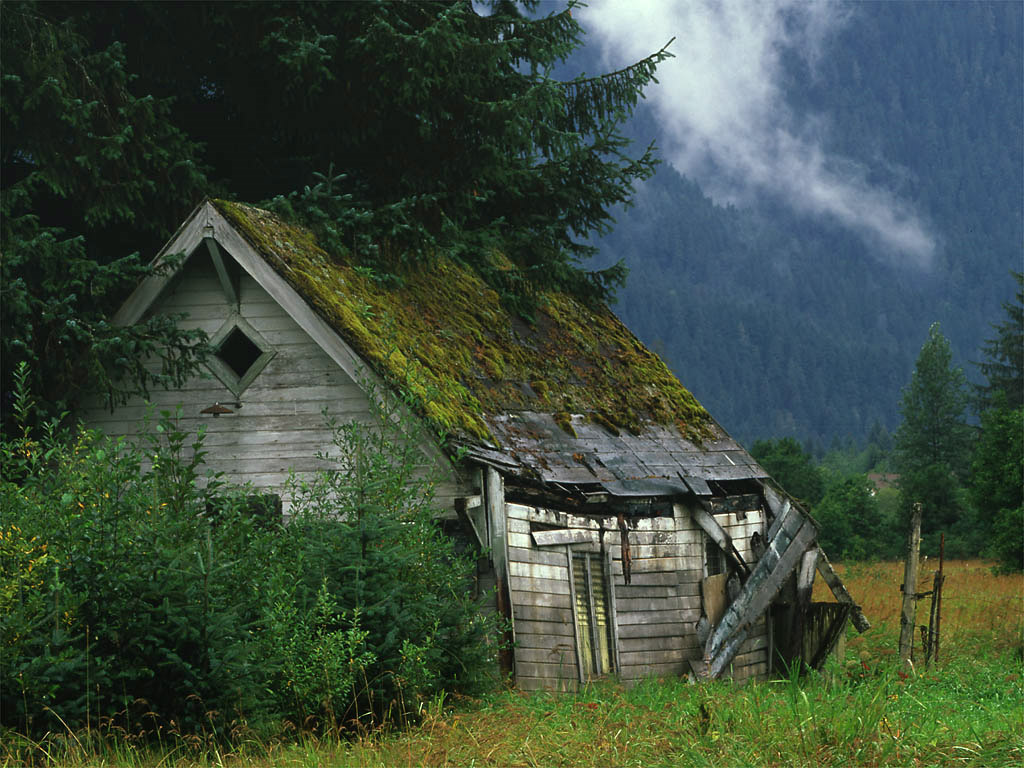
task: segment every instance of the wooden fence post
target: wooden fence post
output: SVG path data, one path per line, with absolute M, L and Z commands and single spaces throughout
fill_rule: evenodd
M 906 556 L 904 580 L 902 587 L 903 599 L 901 618 L 901 628 L 899 644 L 899 652 L 901 660 L 906 664 L 910 663 L 912 659 L 915 625 L 917 580 L 919 557 L 921 514 L 921 503 L 913 504 L 913 512 Z
M 944 532 L 940 538 L 940 550 L 939 569 L 935 577 L 934 589 L 935 593 L 935 614 L 933 648 L 933 656 L 936 663 L 938 663 L 939 657 L 940 632 L 941 622 L 941 600 L 944 581 L 943 567 L 944 565 Z

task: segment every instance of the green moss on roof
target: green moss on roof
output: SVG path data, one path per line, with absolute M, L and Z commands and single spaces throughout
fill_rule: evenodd
M 344 254 L 329 254 L 319 247 L 313 234 L 266 211 L 239 203 L 217 200 L 213 203 L 264 258 L 382 377 L 409 393 L 420 410 L 445 434 L 494 441 L 486 417 L 521 410 L 561 414 L 582 413 L 598 423 L 637 432 L 647 423 L 674 426 L 693 439 L 708 433 L 709 415 L 655 354 L 642 345 L 608 308 L 590 308 L 562 293 L 545 293 L 533 326 L 509 314 L 495 293 L 475 271 L 441 255 L 405 274 L 401 287 L 383 287 L 353 267 Z

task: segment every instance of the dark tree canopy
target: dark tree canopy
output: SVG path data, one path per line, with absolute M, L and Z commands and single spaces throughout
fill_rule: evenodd
M 138 251 L 147 261 L 204 193 L 256 202 L 274 199 L 276 209 L 313 225 L 328 248 L 348 248 L 383 276 L 399 278 L 406 263 L 442 249 L 479 268 L 510 303 L 528 315 L 539 289 L 554 287 L 605 301 L 625 274 L 621 266 L 589 273 L 579 261 L 591 253 L 588 236 L 608 230 L 611 207 L 629 201 L 635 181 L 649 177 L 655 165 L 652 147 L 630 156 L 619 130 L 641 96 L 665 50 L 618 72 L 560 82 L 550 74 L 583 40 L 570 6 L 543 17 L 541 3 L 492 0 L 481 13 L 467 0 L 440 2 L 6 3 L 2 19 L 4 52 L 3 135 L 4 279 L 17 308 L 5 312 L 5 391 L 11 365 L 24 358 L 43 369 L 49 364 L 41 334 L 49 315 L 32 301 L 64 301 L 59 333 L 67 356 L 88 361 L 57 377 L 37 371 L 53 385 L 51 399 L 73 396 L 71 380 L 116 380 L 139 354 L 125 334 L 103 326 L 103 319 L 139 272 L 125 258 Z M 191 363 L 186 342 L 165 326 L 145 336 L 175 341 L 167 372 L 177 374 Z M 71 259 L 90 275 L 77 282 L 61 281 L 61 269 Z M 112 347 L 107 357 L 90 352 L 97 333 Z M 67 330 L 88 316 L 88 335 Z
M 812 456 L 804 450 L 794 438 L 788 437 L 775 440 L 759 440 L 754 443 L 751 453 L 770 475 L 788 492 L 810 508 L 814 508 L 822 498 L 825 490 L 825 485 L 821 470 L 814 464 Z
M 56 9 L 10 2 L 2 12 L 3 81 L 0 96 L 2 163 L 0 289 L 0 321 L 2 325 L 3 393 L 11 392 L 12 371 L 21 361 L 30 362 L 36 395 L 57 412 L 69 406 L 86 387 L 105 389 L 115 400 L 125 384 L 133 390 L 180 378 L 194 361 L 194 335 L 176 330 L 168 319 L 154 318 L 132 328 L 113 328 L 106 319 L 127 284 L 144 274 L 136 249 L 153 249 L 176 225 L 180 213 L 201 198 L 205 180 L 197 162 L 200 147 L 171 122 L 171 101 L 138 92 L 127 66 L 124 45 L 90 41 L 72 20 L 40 13 Z M 163 356 L 164 366 L 154 374 L 140 363 L 149 352 Z

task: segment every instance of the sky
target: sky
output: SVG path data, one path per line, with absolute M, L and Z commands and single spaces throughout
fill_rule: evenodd
M 788 0 L 597 0 L 575 13 L 587 33 L 586 46 L 599 48 L 607 72 L 650 55 L 674 37 L 670 50 L 675 56 L 658 66 L 658 82 L 645 92 L 661 127 L 658 142 L 663 157 L 680 172 L 698 182 L 717 202 L 742 204 L 759 195 L 771 195 L 806 215 L 831 218 L 861 236 L 868 244 L 925 269 L 929 267 L 936 248 L 935 236 L 916 210 L 889 190 L 868 182 L 865 168 L 827 150 L 829 115 L 800 113 L 787 103 L 781 85 L 783 51 L 796 52 L 814 69 L 815 62 L 828 55 L 837 31 L 854 20 L 862 5 Z

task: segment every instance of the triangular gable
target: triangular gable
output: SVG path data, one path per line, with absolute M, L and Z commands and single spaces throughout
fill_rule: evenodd
M 376 384 L 380 384 L 373 372 L 351 347 L 325 322 L 295 290 L 268 265 L 262 257 L 221 213 L 211 201 L 206 200 L 197 207 L 159 253 L 152 264 L 162 264 L 170 254 L 185 254 L 186 258 L 176 269 L 183 269 L 189 258 L 209 240 L 216 244 L 290 314 L 298 325 L 354 380 L 360 382 L 370 375 Z M 164 292 L 170 288 L 177 272 L 147 277 L 132 293 L 113 318 L 114 324 L 127 325 L 135 323 L 155 305 Z

